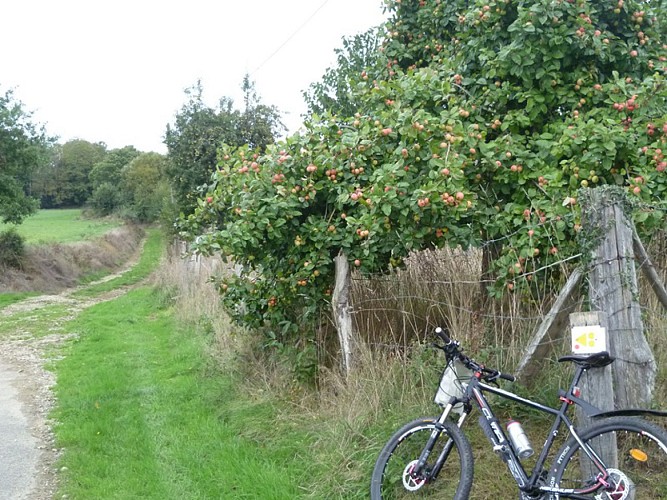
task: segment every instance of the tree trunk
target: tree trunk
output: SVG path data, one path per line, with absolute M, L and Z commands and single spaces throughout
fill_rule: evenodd
M 343 373 L 348 377 L 352 369 L 353 361 L 352 355 L 354 335 L 350 301 L 350 270 L 348 260 L 344 252 L 340 252 L 338 256 L 334 258 L 335 266 L 335 285 L 332 297 L 333 316 L 338 334 L 341 350 L 341 362 Z

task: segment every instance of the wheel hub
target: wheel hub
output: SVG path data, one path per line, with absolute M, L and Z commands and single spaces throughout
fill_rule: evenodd
M 600 495 L 596 496 L 596 499 L 601 500 L 635 500 L 635 484 L 624 473 L 616 469 L 608 469 L 609 473 L 609 479 L 610 483 L 613 487 L 613 490 L 606 491 Z
M 426 479 L 422 477 L 414 475 L 413 472 L 419 460 L 415 460 L 409 463 L 408 463 L 404 470 L 402 478 L 404 488 L 409 491 L 413 492 L 418 490 L 423 487 L 426 483 Z

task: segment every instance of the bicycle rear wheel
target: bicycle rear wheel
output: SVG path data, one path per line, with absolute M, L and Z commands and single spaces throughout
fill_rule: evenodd
M 468 499 L 473 479 L 473 459 L 471 446 L 461 430 L 453 422 L 446 422 L 442 426 L 431 418 L 421 418 L 407 424 L 396 432 L 382 450 L 376 462 L 371 481 L 371 500 L 393 500 L 407 498 L 430 498 L 464 500 Z M 438 435 L 422 471 L 415 472 L 417 462 L 434 430 Z M 449 447 L 449 453 L 440 471 L 434 471 L 433 466 L 445 447 Z
M 592 462 L 575 439 L 571 436 L 558 453 L 549 485 L 562 488 L 591 489 L 577 497 L 603 498 L 613 500 L 667 499 L 667 434 L 664 429 L 642 419 L 619 417 L 606 419 L 581 432 L 580 438 L 589 445 L 604 463 L 610 473 L 610 485 L 606 488 L 601 486 L 596 488 L 599 471 L 593 468 Z

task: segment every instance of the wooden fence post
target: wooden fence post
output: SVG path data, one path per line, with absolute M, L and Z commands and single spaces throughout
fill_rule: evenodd
M 640 308 L 637 298 L 638 289 L 634 260 L 632 227 L 623 210 L 626 194 L 621 188 L 607 186 L 582 191 L 580 197 L 582 209 L 582 230 L 596 246 L 591 251 L 591 270 L 589 276 L 589 297 L 592 309 L 605 312 L 607 317 L 609 343 L 611 353 L 616 359 L 612 366 L 615 408 L 643 407 L 651 401 L 657 372 L 655 360 L 644 334 Z
M 332 305 L 335 324 L 338 334 L 341 351 L 341 359 L 342 369 L 346 377 L 351 373 L 353 361 L 352 354 L 353 340 L 354 339 L 350 300 L 350 271 L 348 259 L 344 252 L 340 252 L 334 259 L 335 267 L 335 284 L 332 296 Z
M 582 272 L 581 268 L 576 268 L 572 273 L 558 296 L 551 309 L 546 315 L 536 331 L 527 347 L 523 358 L 515 371 L 518 379 L 528 385 L 532 383 L 543 366 L 543 361 L 552 351 L 555 344 L 563 339 L 565 334 L 568 314 L 576 304 L 579 296 L 580 283 L 582 279 Z
M 604 411 L 614 409 L 613 388 L 611 365 L 605 367 L 588 370 L 583 376 L 579 385 L 582 391 L 582 398 Z M 570 324 L 570 328 L 581 327 L 594 326 L 598 325 L 606 329 L 608 328 L 606 314 L 599 311 L 593 311 L 591 312 L 585 312 L 573 313 L 569 315 Z M 609 338 L 607 335 L 607 344 L 605 349 L 609 351 Z M 580 412 L 576 415 L 583 420 L 583 413 Z

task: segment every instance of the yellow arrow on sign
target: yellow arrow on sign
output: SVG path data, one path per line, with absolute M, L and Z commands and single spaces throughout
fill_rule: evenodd
M 596 345 L 596 338 L 595 333 L 591 332 L 587 333 L 585 333 L 576 338 L 575 340 L 578 344 L 583 345 L 589 347 L 595 347 Z

